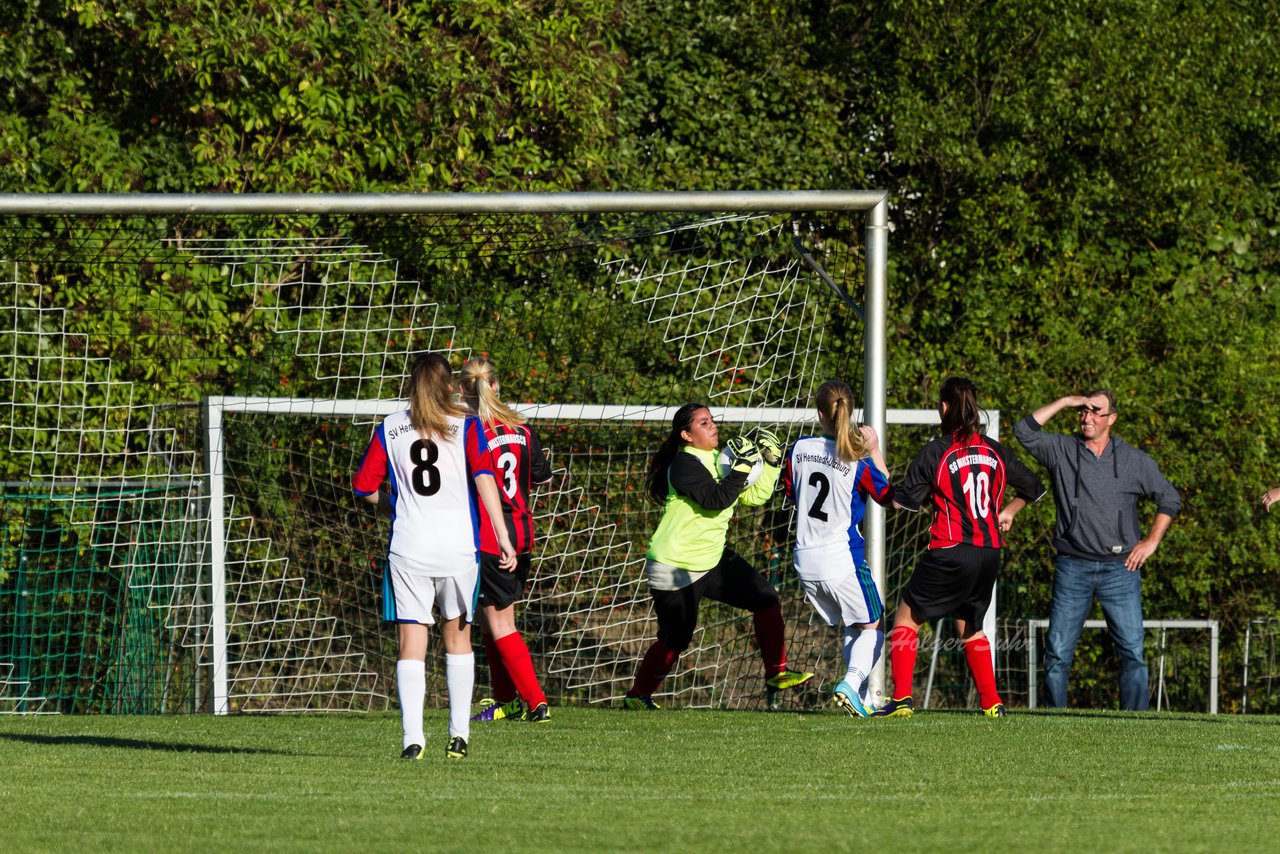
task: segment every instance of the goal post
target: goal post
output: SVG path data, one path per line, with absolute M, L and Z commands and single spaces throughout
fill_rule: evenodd
M 323 400 L 319 399 L 217 396 L 206 399 L 206 440 L 211 451 L 209 522 L 213 560 L 211 586 L 215 592 L 228 589 L 226 556 L 230 547 L 227 538 L 226 472 L 220 461 L 225 457 L 224 440 L 235 428 L 227 425 L 230 417 L 253 414 L 340 420 L 355 419 L 377 420 L 407 407 L 406 400 Z M 678 407 L 661 405 L 556 404 L 518 403 L 512 406 L 541 432 L 555 426 L 588 425 L 595 431 L 603 425 L 616 425 L 620 434 L 648 424 L 662 434 Z M 817 430 L 813 408 L 712 407 L 717 421 L 734 429 L 764 424 L 790 438 Z M 215 595 L 210 640 L 213 665 L 211 704 L 214 710 L 226 709 L 232 692 L 228 680 L 226 596 Z M 887 581 L 899 588 L 910 571 L 914 554 L 921 545 L 920 532 L 927 523 L 926 514 L 901 514 L 895 542 L 900 555 L 892 562 L 897 570 L 892 579 L 880 579 L 882 591 L 889 592 Z M 937 410 L 887 409 L 885 422 L 897 432 L 916 427 L 916 437 L 932 432 L 939 422 Z M 812 637 L 812 643 L 829 654 L 835 642 L 808 612 L 792 578 L 791 616 L 808 624 L 807 630 L 791 632 Z M 635 577 L 642 576 L 645 527 L 641 525 L 625 531 Z M 546 667 L 568 671 L 574 665 L 561 663 L 558 658 L 575 658 L 580 648 L 576 640 L 564 656 L 553 650 L 546 655 Z M 541 529 L 557 515 L 542 508 L 549 498 L 540 494 L 534 508 Z M 995 600 L 983 624 L 996 647 Z M 640 479 L 647 454 L 642 451 L 631 463 L 632 480 Z M 999 435 L 999 412 L 986 412 L 991 435 Z M 884 665 L 880 666 L 871 690 L 878 693 L 882 688 Z M 567 624 L 553 626 L 553 632 L 568 637 L 574 630 Z M 523 608 L 539 608 L 537 589 Z M 633 599 L 644 599 L 639 584 L 631 593 Z M 814 649 L 802 647 L 799 657 L 812 656 Z M 856 408 L 854 418 L 862 421 L 865 413 Z M 792 576 L 789 567 L 783 567 L 783 577 Z M 583 688 L 569 680 L 572 691 Z M 900 476 L 903 460 L 894 467 Z M 636 639 L 619 637 L 619 644 Z M 562 494 L 573 490 L 566 486 L 559 489 Z M 543 560 L 555 560 L 552 555 L 542 555 Z M 906 450 L 915 444 L 904 442 Z
M 496 358 L 506 399 L 523 403 L 568 483 L 544 499 L 539 524 L 556 595 L 524 618 L 531 636 L 558 620 L 577 624 L 575 631 L 549 635 L 556 660 L 591 661 L 595 676 L 562 678 L 563 701 L 597 702 L 611 695 L 652 631 L 646 602 L 616 597 L 631 590 L 654 514 L 628 493 L 676 404 L 705 400 L 726 424 L 766 423 L 795 435 L 811 416 L 809 394 L 825 378 L 849 378 L 892 459 L 899 433 L 889 431 L 885 371 L 887 200 L 882 190 L 797 192 L 219 195 L 0 195 L 0 351 L 13 367 L 0 403 L 5 481 L 42 484 L 50 494 L 75 482 L 77 512 L 55 512 L 63 553 L 75 542 L 98 542 L 88 581 L 107 607 L 128 600 L 159 619 L 170 654 L 164 671 L 130 670 L 163 686 L 162 710 L 197 707 L 211 711 L 376 708 L 389 702 L 382 665 L 386 641 L 353 603 L 374 597 L 368 564 L 376 558 L 377 529 L 349 500 L 351 457 L 380 413 L 396 406 L 411 354 L 438 350 L 455 363 L 482 351 Z M 712 611 L 675 693 L 686 705 L 745 705 L 761 693 L 742 616 Z M 777 573 L 786 548 L 779 512 L 763 512 L 734 525 L 764 570 Z M 126 477 L 167 491 L 167 499 L 104 514 L 88 486 Z M 873 505 L 864 524 L 868 558 L 879 572 L 890 559 L 885 516 Z M 150 513 L 168 513 L 164 549 L 134 549 Z M 0 505 L 6 526 L 35 543 L 30 503 Z M 19 556 L 0 553 L 0 613 L 21 597 L 4 586 Z M 54 695 L 45 704 L 68 711 L 96 705 Z M 65 559 L 46 548 L 23 571 Z M 0 686 L 7 653 L 17 642 L 0 636 Z M 98 667 L 114 673 L 119 656 L 110 651 Z M 607 629 L 614 621 L 635 630 L 624 638 Z M 788 629 L 804 612 L 795 596 Z M 177 661 L 186 654 L 207 680 Z M 153 630 L 139 617 L 130 631 Z
M 1156 694 L 1155 711 L 1169 710 L 1166 699 L 1165 684 L 1166 644 L 1168 631 L 1175 630 L 1207 631 L 1209 635 L 1207 688 L 1205 692 L 1207 714 L 1216 715 L 1219 710 L 1218 696 L 1220 688 L 1219 667 L 1220 624 L 1218 620 L 1210 619 L 1197 620 L 1179 619 L 1145 619 L 1142 624 L 1144 629 L 1158 631 L 1156 649 Z M 1028 708 L 1036 708 L 1038 697 L 1037 674 L 1041 665 L 1039 653 L 1039 632 L 1048 630 L 1050 623 L 1049 618 L 1035 618 L 1026 620 L 1027 634 L 1027 662 Z M 1083 628 L 1092 629 L 1110 628 L 1105 619 L 1087 619 L 1082 624 Z

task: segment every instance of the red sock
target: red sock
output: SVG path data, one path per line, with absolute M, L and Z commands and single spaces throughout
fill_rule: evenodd
M 644 697 L 653 695 L 678 658 L 680 654 L 668 648 L 662 641 L 658 640 L 653 643 L 646 653 L 634 680 L 632 688 L 626 694 L 630 697 Z
M 970 638 L 964 642 L 965 655 L 978 692 L 981 706 L 985 710 L 1002 701 L 998 694 L 989 641 L 984 634 Z
M 904 625 L 895 625 L 888 636 L 891 666 L 894 685 L 892 699 L 900 699 L 912 695 L 912 684 L 917 654 L 918 638 L 918 630 Z
M 530 653 L 519 631 L 507 634 L 495 641 L 509 679 L 514 683 L 515 687 L 530 709 L 547 701 L 534 670 Z
M 753 614 L 754 627 L 765 668 L 766 678 L 786 669 L 786 660 L 784 636 L 785 632 L 785 625 L 782 617 L 781 606 L 778 604 Z
M 501 704 L 511 701 L 517 696 L 516 686 L 503 660 L 503 656 L 496 641 L 487 633 L 482 636 L 490 673 L 491 687 L 494 700 Z

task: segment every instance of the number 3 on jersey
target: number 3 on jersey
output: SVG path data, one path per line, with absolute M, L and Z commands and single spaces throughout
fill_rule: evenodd
M 439 450 L 434 441 L 430 440 L 419 439 L 412 444 L 409 449 L 410 458 L 414 465 L 412 472 L 412 486 L 415 493 L 422 496 L 435 495 L 441 488 L 440 470 L 435 465 L 439 457 Z
M 517 493 L 518 486 L 515 475 L 515 471 L 518 464 L 517 454 L 507 450 L 496 457 L 495 464 L 500 470 L 502 474 L 501 487 L 508 500 L 514 499 Z
M 989 515 L 991 499 L 990 494 L 990 479 L 988 473 L 984 471 L 974 472 L 970 469 L 966 474 L 962 486 L 963 491 L 967 499 L 971 516 L 975 519 L 985 519 Z

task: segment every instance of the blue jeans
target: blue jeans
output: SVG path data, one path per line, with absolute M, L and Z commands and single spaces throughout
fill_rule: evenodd
M 1068 678 L 1083 625 L 1091 609 L 1095 596 L 1101 606 L 1119 658 L 1120 706 L 1122 710 L 1145 711 L 1149 705 L 1148 669 L 1145 662 L 1140 572 L 1127 570 L 1122 562 L 1099 562 L 1060 554 L 1055 557 L 1055 569 L 1050 619 L 1046 644 L 1044 679 L 1047 705 L 1051 707 L 1066 707 Z

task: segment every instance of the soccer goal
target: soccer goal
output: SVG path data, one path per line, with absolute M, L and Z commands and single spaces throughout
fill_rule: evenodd
M 545 194 L 341 196 L 0 196 L 0 351 L 9 366 L 0 403 L 4 492 L 0 497 L 0 710 L 25 712 L 362 710 L 388 707 L 393 699 L 394 637 L 378 619 L 378 578 L 387 525 L 352 500 L 348 481 L 377 419 L 398 407 L 408 364 L 418 352 L 441 351 L 456 365 L 480 352 L 496 361 L 506 398 L 528 413 L 550 453 L 557 477 L 537 498 L 538 541 L 530 599 L 517 613 L 554 702 L 603 703 L 622 695 L 655 628 L 641 569 L 658 510 L 642 499 L 643 472 L 677 405 L 707 401 L 727 433 L 762 422 L 791 439 L 813 429 L 808 395 L 826 378 L 843 378 L 862 393 L 866 421 L 886 436 L 892 464 L 922 446 L 933 426 L 927 415 L 886 411 L 884 315 L 888 212 L 882 192 Z M 694 643 L 665 687 L 672 705 L 739 708 L 761 704 L 765 695 L 748 615 L 706 608 Z M 835 640 L 811 619 L 789 566 L 790 513 L 779 501 L 735 519 L 731 541 L 783 591 L 792 661 L 834 673 Z M 892 588 L 921 545 L 919 521 L 875 511 L 865 522 L 869 557 Z M 787 702 L 817 703 L 817 689 Z

